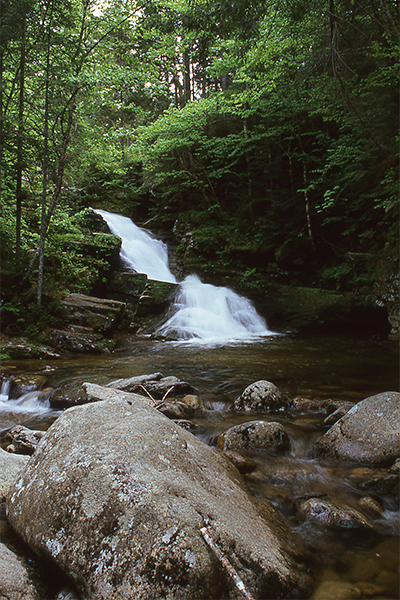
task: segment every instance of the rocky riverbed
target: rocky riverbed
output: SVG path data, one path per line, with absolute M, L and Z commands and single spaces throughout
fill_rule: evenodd
M 336 531 L 357 533 L 360 538 L 381 535 L 385 513 L 398 517 L 398 492 L 400 461 L 400 393 L 387 391 L 354 404 L 289 397 L 269 381 L 260 380 L 245 388 L 228 411 L 244 419 L 237 425 L 230 426 L 207 444 L 193 434 L 214 409 L 189 383 L 157 373 L 147 375 L 111 381 L 107 386 L 87 383 L 68 400 L 70 406 L 44 434 L 19 426 L 8 431 L 8 451 L 0 450 L 1 493 L 7 504 L 7 521 L 35 554 L 48 560 L 67 578 L 56 592 L 82 598 L 270 598 L 301 597 L 316 600 L 346 598 L 395 598 L 398 590 L 392 571 L 375 567 L 341 580 L 335 575 L 318 577 L 318 557 L 314 557 L 309 542 L 304 545 L 301 533 L 311 527 L 329 537 Z M 0 564 L 4 574 L 2 594 L 9 598 L 39 598 L 44 595 L 21 556 L 10 555 L 10 548 L 3 546 Z M 285 460 L 295 453 L 293 430 L 282 417 L 297 413 L 323 416 L 327 422 L 326 431 L 307 446 L 308 461 Z M 325 472 L 343 469 L 356 492 L 353 496 L 326 493 L 314 476 L 318 469 Z M 386 556 L 392 539 L 383 534 L 381 553 Z M 8 565 L 13 564 L 15 575 L 10 579 Z M 295 484 L 302 475 L 302 486 Z

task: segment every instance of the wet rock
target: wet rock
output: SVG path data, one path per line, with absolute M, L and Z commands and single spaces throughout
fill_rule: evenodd
M 0 498 L 6 496 L 11 485 L 17 478 L 21 471 L 25 468 L 29 458 L 28 456 L 16 455 L 11 454 L 0 448 Z
M 354 405 L 353 403 L 343 403 L 342 405 L 324 419 L 323 424 L 324 425 L 329 427 L 333 425 L 351 409 Z
M 45 346 L 29 343 L 22 339 L 15 339 L 1 346 L 2 352 L 12 359 L 29 358 L 60 358 L 60 354 L 56 353 L 53 349 Z
M 358 502 L 358 503 L 362 511 L 373 518 L 379 517 L 383 512 L 383 508 L 381 504 L 376 500 L 368 496 L 364 496 Z
M 36 588 L 32 582 L 27 569 L 23 562 L 10 550 L 0 541 L 0 598 L 7 600 L 40 600 L 39 594 Z
M 122 390 L 129 392 L 135 392 L 143 394 L 147 393 L 153 398 L 158 400 L 163 399 L 167 394 L 169 398 L 193 393 L 194 389 L 189 383 L 181 381 L 177 378 L 172 376 L 165 377 L 160 373 L 154 373 L 154 374 L 117 380 L 109 383 L 107 387 Z
M 191 421 L 190 420 L 182 419 L 175 419 L 174 422 L 175 423 L 181 427 L 189 431 L 197 428 L 197 425 Z
M 167 401 L 155 404 L 155 406 L 160 412 L 166 416 L 171 419 L 187 419 L 194 415 L 194 409 L 182 402 L 175 400 Z
M 292 409 L 298 412 L 318 411 L 320 408 L 320 403 L 316 400 L 298 397 L 292 400 L 290 404 Z
M 116 344 L 114 340 L 106 338 L 101 333 L 95 333 L 91 328 L 76 327 L 63 330 L 53 329 L 48 336 L 49 342 L 57 348 L 64 351 L 77 353 L 110 354 L 114 349 Z
M 311 600 L 344 600 L 359 599 L 363 597 L 360 589 L 356 584 L 334 580 L 324 580 L 317 588 L 312 595 Z
M 10 443 L 6 450 L 8 452 L 20 454 L 32 455 L 44 434 L 44 431 L 34 431 L 22 425 L 16 425 L 7 433 L 6 438 Z
M 86 403 L 88 400 L 82 388 L 82 381 L 76 380 L 64 382 L 53 391 L 50 397 L 50 404 L 53 409 L 62 409 Z
M 290 446 L 289 436 L 282 425 L 276 422 L 256 421 L 253 421 L 235 426 L 229 429 L 218 437 L 217 448 L 223 450 L 245 450 L 262 448 L 278 452 L 288 450 Z
M 47 379 L 45 375 L 39 374 L 32 374 L 28 375 L 22 375 L 12 378 L 10 382 L 10 398 L 17 398 L 27 393 L 41 389 L 45 386 Z
M 203 404 L 201 400 L 197 395 L 189 394 L 185 396 L 184 396 L 181 401 L 196 411 L 202 411 L 204 408 Z
M 321 407 L 325 410 L 328 415 L 330 415 L 339 409 L 342 409 L 342 407 L 347 407 L 350 403 L 350 408 L 354 407 L 354 403 L 352 403 L 347 400 L 338 399 L 334 399 L 328 398 L 330 399 L 325 399 L 320 401 L 320 403 Z
M 178 284 L 153 280 L 149 279 L 139 299 L 135 317 L 140 318 L 151 316 L 156 316 L 162 314 L 169 306 L 175 295 L 178 288 Z
M 222 452 L 223 456 L 225 456 L 238 470 L 242 474 L 250 473 L 254 471 L 257 466 L 254 460 L 239 453 L 232 450 L 227 450 Z
M 367 398 L 355 405 L 338 421 L 314 444 L 313 455 L 320 455 L 335 459 L 373 464 L 390 465 L 400 456 L 400 392 L 387 392 Z
M 12 526 L 33 549 L 52 558 L 65 572 L 74 575 L 81 597 L 146 600 L 164 597 L 179 600 L 238 598 L 239 592 L 199 530 L 205 526 L 217 546 L 228 558 L 254 598 L 288 597 L 303 578 L 295 561 L 303 555 L 291 538 L 282 516 L 268 503 L 261 508 L 247 493 L 246 488 L 236 469 L 214 450 L 149 406 L 144 397 L 103 387 L 110 400 L 68 409 L 47 431 L 26 470 L 11 488 L 7 500 L 8 519 Z
M 286 401 L 277 387 L 272 383 L 268 381 L 260 380 L 248 386 L 243 392 L 239 398 L 235 400 L 233 407 L 237 411 L 266 412 L 272 412 L 280 410 L 286 407 Z
M 322 525 L 335 528 L 356 529 L 370 529 L 371 526 L 363 515 L 359 511 L 347 506 L 339 506 L 328 500 L 319 498 L 311 498 L 301 503 L 301 509 L 305 516 L 320 523 Z

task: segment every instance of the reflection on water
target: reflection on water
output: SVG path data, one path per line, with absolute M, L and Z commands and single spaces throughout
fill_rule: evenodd
M 105 384 L 116 379 L 159 372 L 165 376 L 174 375 L 194 386 L 207 409 L 205 413 L 194 420 L 197 426 L 192 432 L 210 445 L 215 445 L 219 434 L 234 425 L 255 419 L 276 420 L 284 425 L 290 435 L 291 449 L 285 456 L 272 456 L 265 451 L 247 452 L 256 463 L 256 470 L 245 477 L 252 494 L 267 499 L 285 515 L 292 529 L 311 551 L 319 567 L 313 574 L 322 595 L 317 599 L 354 598 L 389 599 L 398 598 L 399 531 L 398 504 L 390 495 L 376 493 L 375 498 L 382 506 L 381 514 L 372 514 L 362 508 L 362 499 L 367 494 L 354 466 L 318 461 L 309 457 L 312 443 L 326 430 L 322 423 L 325 415 L 321 410 L 273 414 L 236 414 L 229 410 L 232 403 L 245 387 L 260 379 L 269 380 L 291 398 L 298 396 L 320 400 L 329 398 L 357 402 L 378 392 L 399 390 L 398 347 L 387 340 L 355 339 L 332 336 L 328 338 L 289 335 L 268 337 L 258 342 L 225 346 L 188 346 L 183 343 L 171 343 L 121 336 L 118 350 L 111 356 L 77 356 L 48 363 L 51 367 L 47 384 L 56 387 L 79 385 L 84 381 Z M 306 519 L 300 510 L 301 500 L 314 495 L 362 511 L 373 526 L 367 531 L 326 528 Z M 31 372 L 43 367 L 43 361 L 26 360 L 13 363 L 14 371 Z M 9 408 L 14 412 L 24 405 L 44 399 L 32 396 Z M 0 403 L 2 409 L 7 402 L 2 396 Z

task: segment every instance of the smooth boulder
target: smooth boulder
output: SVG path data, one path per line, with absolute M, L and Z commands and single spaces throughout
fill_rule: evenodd
M 400 392 L 385 392 L 365 399 L 354 406 L 342 417 L 320 438 L 314 443 L 313 454 L 335 459 L 373 464 L 388 465 L 394 463 L 396 459 L 400 457 Z
M 34 550 L 50 557 L 74 579 L 82 596 L 91 600 L 117 600 L 129 598 L 144 600 L 171 598 L 178 600 L 240 598 L 241 594 L 206 539 L 206 534 L 226 557 L 248 591 L 255 598 L 289 597 L 303 580 L 295 557 L 301 558 L 301 551 L 291 538 L 284 520 L 270 504 L 260 502 L 250 497 L 237 470 L 228 460 L 154 409 L 143 397 L 103 387 L 107 400 L 68 409 L 47 431 L 24 472 L 11 488 L 7 500 L 8 521 Z
M 279 422 L 251 421 L 230 428 L 218 437 L 217 448 L 224 450 L 243 450 L 266 449 L 279 452 L 290 449 L 290 439 L 284 427 Z
M 268 412 L 273 412 L 278 411 L 286 407 L 286 401 L 279 389 L 271 382 L 264 380 L 260 380 L 248 386 L 242 393 L 240 397 L 236 399 L 233 406 L 235 411 Z

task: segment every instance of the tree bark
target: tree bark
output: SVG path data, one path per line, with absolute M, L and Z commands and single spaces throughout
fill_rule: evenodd
M 22 204 L 22 188 L 23 166 L 23 148 L 24 126 L 24 96 L 25 74 L 26 52 L 26 26 L 25 15 L 22 15 L 22 21 L 21 44 L 20 65 L 19 74 L 20 78 L 19 87 L 19 102 L 18 125 L 17 148 L 16 190 L 16 261 L 18 266 L 20 260 L 21 238 L 21 226 Z

